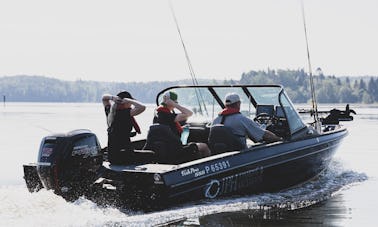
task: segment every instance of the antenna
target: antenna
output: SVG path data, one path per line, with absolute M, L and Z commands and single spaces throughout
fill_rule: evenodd
M 193 85 L 197 86 L 198 85 L 199 85 L 195 75 L 195 73 L 190 60 L 185 44 L 183 40 L 183 39 L 179 25 L 176 17 L 172 3 L 169 0 L 170 9 L 176 25 L 177 31 L 178 31 L 182 46 L 185 53 L 185 55 L 190 73 Z M 201 99 L 206 113 L 208 116 L 208 112 L 201 93 L 196 87 L 195 90 L 195 91 L 197 99 L 199 105 L 199 109 L 200 113 L 203 113 L 200 99 Z
M 307 32 L 307 28 L 306 24 L 304 7 L 303 0 L 301 2 L 302 14 L 304 29 L 306 43 L 307 57 L 309 70 L 310 80 L 311 91 L 312 99 L 312 111 L 314 115 L 314 122 L 315 130 L 319 132 L 321 131 L 320 121 L 319 121 L 317 105 L 315 90 L 314 85 L 312 70 L 310 58 L 310 54 L 309 49 Z

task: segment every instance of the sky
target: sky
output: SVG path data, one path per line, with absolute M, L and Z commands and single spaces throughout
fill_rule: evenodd
M 88 80 L 116 82 L 138 82 L 189 79 L 190 76 L 185 56 L 169 5 L 169 0 L 32 0 L 0 0 L 0 76 L 37 75 L 67 80 Z M 306 46 L 300 0 L 171 0 L 191 62 L 197 78 L 214 79 L 240 79 L 242 73 L 252 70 L 283 69 L 302 69 L 309 70 L 307 59 Z M 378 0 L 303 0 L 305 13 L 312 70 L 320 67 L 325 75 L 347 76 L 378 75 Z

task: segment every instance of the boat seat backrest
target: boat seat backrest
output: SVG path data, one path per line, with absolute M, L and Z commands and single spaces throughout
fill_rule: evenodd
M 161 124 L 154 124 L 150 126 L 147 136 L 146 144 L 142 150 L 151 150 L 155 152 L 155 158 L 158 163 L 173 163 L 177 155 L 182 149 L 182 145 L 179 137 L 173 133 L 169 126 Z
M 221 124 L 218 124 L 211 127 L 208 141 L 208 145 L 213 155 L 214 154 L 218 154 L 223 153 L 229 151 L 240 150 L 244 147 L 243 146 L 241 142 L 231 131 L 231 129 Z

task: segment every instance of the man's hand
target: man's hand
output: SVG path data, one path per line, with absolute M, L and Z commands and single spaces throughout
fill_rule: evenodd
M 175 102 L 172 100 L 168 98 L 163 102 L 167 105 L 176 107 L 176 102 Z

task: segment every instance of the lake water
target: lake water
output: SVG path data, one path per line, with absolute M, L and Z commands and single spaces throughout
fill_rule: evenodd
M 36 161 L 39 144 L 42 138 L 51 132 L 66 132 L 74 129 L 87 128 L 96 134 L 102 146 L 107 144 L 105 115 L 101 103 L 7 103 L 6 106 L 0 106 L 0 153 L 2 162 L 0 166 L 0 226 L 145 226 L 158 225 L 171 222 L 182 225 L 249 226 L 253 225 L 286 226 L 320 225 L 331 226 L 375 226 L 377 204 L 378 178 L 378 106 L 350 106 L 358 113 L 353 122 L 344 122 L 350 132 L 338 150 L 329 168 L 316 179 L 290 189 L 274 193 L 266 193 L 255 195 L 220 199 L 213 201 L 202 201 L 182 205 L 162 211 L 150 213 L 133 212 L 125 210 L 121 211 L 113 207 L 101 208 L 82 197 L 73 203 L 69 203 L 50 191 L 42 190 L 37 193 L 29 193 L 23 179 L 22 164 Z M 148 127 L 151 123 L 154 105 L 150 105 L 145 113 L 137 117 L 143 132 L 139 137 L 145 137 Z

